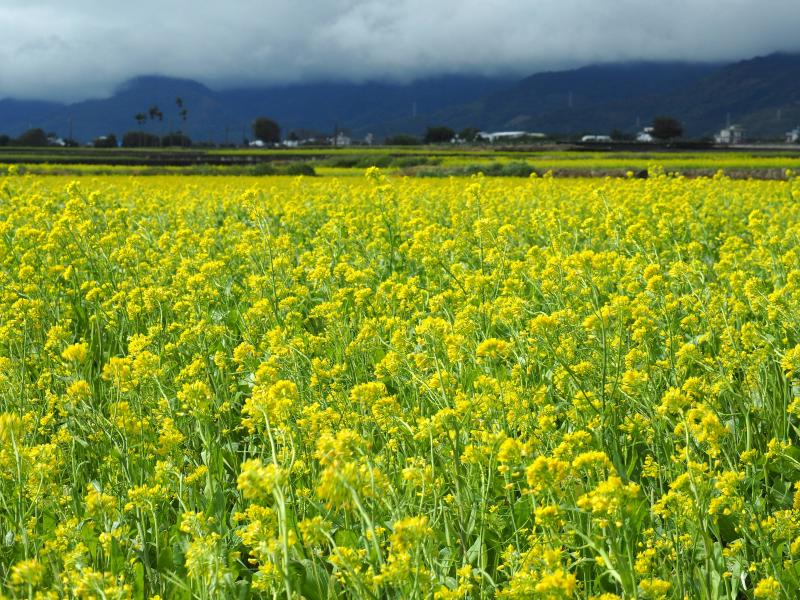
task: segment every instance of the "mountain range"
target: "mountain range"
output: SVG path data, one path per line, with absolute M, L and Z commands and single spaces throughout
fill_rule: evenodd
M 180 129 L 196 141 L 237 143 L 250 135 L 249 124 L 256 116 L 269 116 L 280 124 L 283 132 L 306 130 L 329 133 L 339 128 L 358 138 L 372 132 L 377 139 L 396 133 L 420 134 L 428 125 L 446 125 L 454 128 L 475 127 L 486 130 L 524 130 L 556 134 L 607 133 L 614 129 L 633 134 L 659 114 L 679 118 L 688 137 L 709 136 L 731 122 L 742 124 L 750 138 L 777 138 L 800 124 L 800 54 L 779 53 L 727 64 L 648 62 L 593 65 L 571 70 L 540 73 L 524 78 L 450 75 L 404 83 L 370 82 L 362 83 L 324 82 L 244 89 L 213 90 L 196 81 L 158 76 L 137 77 L 120 86 L 112 96 L 69 104 L 8 98 L 0 100 L 0 132 L 16 136 L 33 126 L 84 142 L 111 132 L 118 134 L 140 129 L 158 134 Z M 147 112 L 155 106 L 163 117 L 138 124 L 134 115 Z M 175 99 L 180 97 L 187 112 L 184 120 Z

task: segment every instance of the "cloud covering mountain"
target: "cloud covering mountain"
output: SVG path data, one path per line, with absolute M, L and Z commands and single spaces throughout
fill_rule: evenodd
M 480 0 L 237 0 L 225 3 L 191 2 L 184 0 L 141 0 L 137 3 L 90 0 L 3 0 L 0 11 L 0 97 L 73 100 L 110 95 L 119 83 L 142 72 L 195 79 L 216 89 L 292 82 L 382 79 L 401 81 L 445 73 L 521 74 L 585 64 L 630 60 L 724 61 L 780 50 L 799 50 L 800 3 L 795 0 L 676 0 L 667 3 L 653 0 Z

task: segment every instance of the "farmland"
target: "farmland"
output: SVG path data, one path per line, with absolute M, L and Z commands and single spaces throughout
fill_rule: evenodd
M 266 149 L 156 149 L 34 148 L 0 147 L 0 164 L 14 164 L 25 173 L 51 175 L 159 175 L 174 174 L 201 175 L 316 175 L 343 177 L 361 177 L 366 167 L 379 166 L 386 174 L 425 177 L 467 176 L 481 172 L 492 176 L 525 177 L 532 173 L 542 176 L 548 172 L 557 177 L 622 177 L 640 174 L 652 168 L 691 177 L 709 177 L 721 170 L 731 178 L 784 179 L 786 170 L 800 171 L 800 147 L 788 145 L 770 149 L 749 149 L 725 148 L 694 150 L 654 145 L 633 151 L 620 144 L 614 150 L 564 145 L 544 145 L 540 147 L 439 146 Z
M 523 158 L 553 171 L 573 161 L 615 161 L 613 169 L 650 169 L 648 178 L 405 177 L 402 168 L 319 167 L 347 170 L 338 177 L 131 176 L 125 167 L 76 167 L 69 176 L 35 174 L 36 165 L 2 167 L 0 182 L 0 577 L 10 598 L 462 598 L 783 598 L 800 588 L 800 184 L 797 158 L 675 155 L 673 165 L 642 158 L 566 154 Z M 671 170 L 747 168 L 759 161 L 778 174 L 768 181 L 670 175 Z M 418 168 L 457 168 L 483 158 L 442 155 Z

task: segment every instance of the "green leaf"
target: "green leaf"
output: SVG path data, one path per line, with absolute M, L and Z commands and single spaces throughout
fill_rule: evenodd
M 137 561 L 133 568 L 133 598 L 145 600 L 145 577 L 143 564 Z
M 294 560 L 289 563 L 289 576 L 294 590 L 299 591 L 302 597 L 308 600 L 323 600 L 328 597 L 329 577 L 328 573 L 317 564 L 307 559 L 303 560 Z
M 339 529 L 333 534 L 333 538 L 337 546 L 356 548 L 360 547 L 360 536 L 354 530 L 344 529 Z
M 487 549 L 486 544 L 482 536 L 479 536 L 467 551 L 466 558 L 469 563 L 481 569 L 485 569 L 487 561 Z

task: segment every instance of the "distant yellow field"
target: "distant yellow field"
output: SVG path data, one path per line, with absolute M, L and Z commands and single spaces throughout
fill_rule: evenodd
M 35 152 L 31 149 L 0 148 L 0 176 L 12 162 L 23 173 L 43 175 L 69 175 L 81 177 L 99 175 L 202 175 L 215 176 L 238 175 L 311 175 L 360 178 L 368 166 L 379 166 L 385 174 L 434 177 L 462 176 L 482 172 L 488 176 L 527 177 L 532 171 L 543 177 L 548 171 L 559 177 L 622 177 L 651 170 L 690 176 L 713 176 L 718 170 L 734 178 L 785 179 L 787 170 L 792 174 L 800 173 L 800 146 L 787 146 L 782 150 L 724 151 L 715 150 L 693 151 L 620 151 L 530 150 L 510 151 L 488 147 L 478 148 L 413 146 L 409 147 L 365 147 L 280 150 L 196 152 L 168 151 L 66 149 L 59 149 Z M 193 156 L 198 164 L 168 165 L 169 156 L 182 157 Z M 244 159 L 249 157 L 253 162 L 217 164 L 220 157 Z
M 391 178 L 375 168 L 349 178 L 95 177 L 23 176 L 13 168 L 0 182 L 0 571 L 9 598 L 473 598 L 791 598 L 800 584 L 800 179 L 764 182 L 668 177 L 654 170 L 650 179 Z

